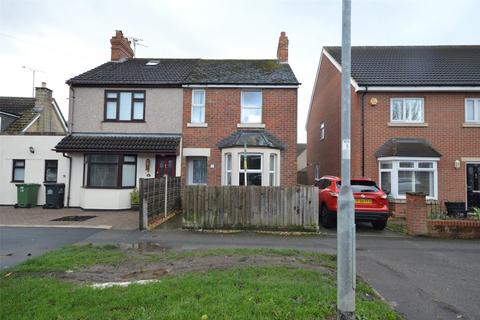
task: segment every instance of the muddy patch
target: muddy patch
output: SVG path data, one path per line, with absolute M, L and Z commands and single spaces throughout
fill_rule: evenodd
M 235 268 L 242 268 L 256 266 L 286 266 L 298 268 L 318 270 L 324 272 L 331 272 L 331 270 L 319 264 L 304 261 L 303 258 L 268 255 L 257 255 L 249 256 L 241 255 L 235 256 L 214 256 L 192 257 L 171 260 L 163 259 L 153 262 L 142 261 L 139 259 L 130 259 L 124 263 L 118 266 L 102 265 L 98 265 L 85 269 L 55 274 L 55 277 L 78 283 L 102 283 L 107 282 L 144 280 L 159 279 L 165 276 L 170 275 L 193 272 L 200 272 L 214 270 L 223 270 Z

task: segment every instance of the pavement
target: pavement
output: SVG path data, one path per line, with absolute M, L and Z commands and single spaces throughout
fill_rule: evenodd
M 445 240 L 422 238 L 415 238 L 387 232 L 378 233 L 361 226 L 357 230 L 357 273 L 377 290 L 385 300 L 410 319 L 480 319 L 480 306 L 478 299 L 480 292 L 480 240 Z M 290 248 L 335 254 L 336 250 L 336 239 L 334 230 L 325 230 L 319 235 L 290 236 L 275 234 L 260 234 L 253 232 L 245 232 L 225 234 L 195 232 L 177 229 L 180 217 L 170 221 L 160 229 L 152 231 L 87 229 L 31 228 L 0 227 L 0 266 L 9 266 L 52 249 L 71 243 L 108 243 L 129 245 L 150 244 L 168 249 L 190 250 L 226 247 L 255 247 Z M 32 254 L 26 257 L 27 252 Z
M 117 230 L 133 230 L 138 229 L 139 223 L 139 212 L 129 210 L 115 211 L 91 210 L 84 210 L 77 208 L 49 209 L 43 209 L 42 207 L 26 208 L 15 208 L 12 206 L 0 206 L 0 226 L 27 227 L 35 227 L 84 228 L 114 229 Z M 51 221 L 65 216 L 94 216 L 96 217 L 83 221 Z

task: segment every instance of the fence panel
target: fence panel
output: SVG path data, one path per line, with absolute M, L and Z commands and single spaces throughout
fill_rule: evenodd
M 147 179 L 141 178 L 140 181 L 139 197 L 140 209 L 139 226 L 141 230 L 145 230 L 153 220 L 174 210 L 181 208 L 181 182 L 180 177 L 163 177 L 161 178 L 151 178 Z
M 273 229 L 284 230 L 295 229 L 318 230 L 318 188 L 310 186 L 280 187 L 240 186 L 185 186 L 183 193 L 183 226 L 187 228 L 198 228 L 205 229 L 220 228 L 261 229 Z

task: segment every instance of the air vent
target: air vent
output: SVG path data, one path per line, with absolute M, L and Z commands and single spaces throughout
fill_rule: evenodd
M 160 60 L 149 60 L 146 64 L 146 66 L 154 66 L 159 64 L 160 62 Z

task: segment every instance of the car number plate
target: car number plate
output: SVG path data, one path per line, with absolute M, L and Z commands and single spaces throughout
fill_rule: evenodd
M 372 202 L 372 200 L 370 199 L 355 199 L 355 203 L 362 204 L 371 204 Z

